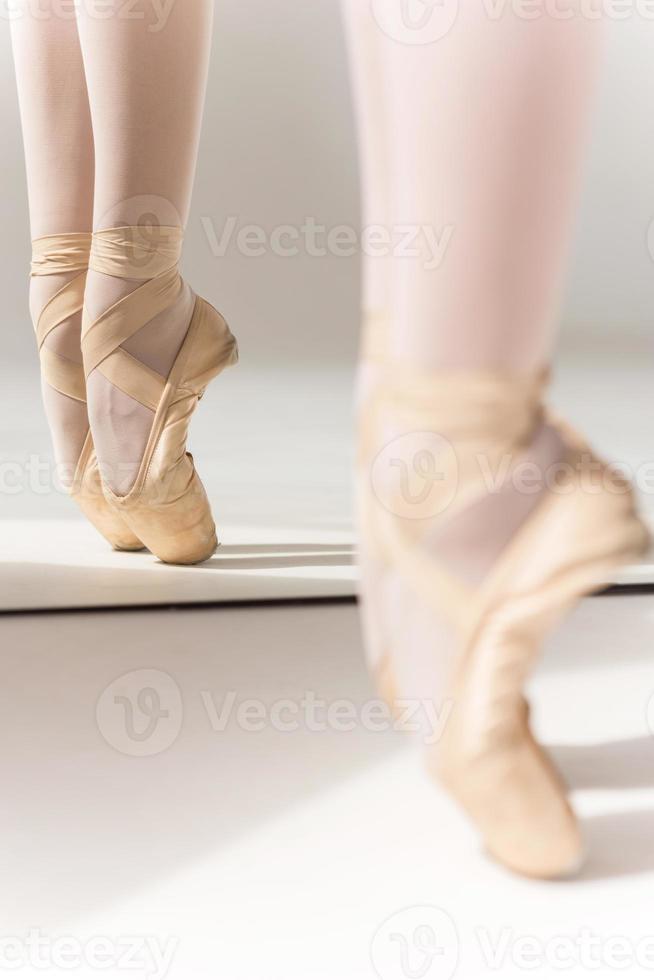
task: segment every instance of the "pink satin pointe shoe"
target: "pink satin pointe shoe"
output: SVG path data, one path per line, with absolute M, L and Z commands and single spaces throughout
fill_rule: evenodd
M 33 242 L 31 276 L 74 276 L 46 302 L 36 319 L 35 326 L 43 382 L 64 397 L 86 406 L 86 388 L 82 363 L 67 359 L 47 344 L 48 339 L 63 323 L 82 312 L 91 240 L 91 233 L 66 233 L 41 237 Z M 91 433 L 89 429 L 68 493 L 89 520 L 115 550 L 133 551 L 142 549 L 143 545 L 117 513 L 112 510 L 104 498 Z
M 360 466 L 358 476 L 359 520 L 363 554 L 363 610 L 368 653 L 384 696 L 392 703 L 398 698 L 434 696 L 452 706 L 441 736 L 429 750 L 429 769 L 475 823 L 491 855 L 505 866 L 528 877 L 553 878 L 574 873 L 583 861 L 583 841 L 561 777 L 532 734 L 523 688 L 546 635 L 579 598 L 608 584 L 618 566 L 637 559 L 648 546 L 648 532 L 636 515 L 631 487 L 593 454 L 583 440 L 565 425 L 546 416 L 542 407 L 543 376 L 523 377 L 490 373 L 462 374 L 408 372 L 387 363 L 378 368 L 362 402 Z M 549 485 L 480 580 L 472 583 L 450 565 L 438 541 L 449 521 L 467 510 L 488 493 L 487 474 L 502 471 L 508 480 L 544 419 L 564 446 L 564 457 L 554 485 Z M 433 475 L 428 494 L 408 496 L 399 474 L 413 470 Z M 424 690 L 431 681 L 416 680 L 415 658 L 425 659 L 421 678 L 438 676 L 440 691 Z
M 134 358 L 121 346 L 153 318 L 173 304 L 184 286 L 178 268 L 183 236 L 181 227 L 160 227 L 145 235 L 143 228 L 126 226 L 94 232 L 89 266 L 94 271 L 117 278 L 142 282 L 94 321 L 85 315 L 82 340 L 85 375 L 100 371 L 106 380 L 154 413 L 152 427 L 134 484 L 124 496 L 117 493 L 103 480 L 104 495 L 111 512 L 163 562 L 177 564 L 197 564 L 210 558 L 218 545 L 215 526 L 207 496 L 186 445 L 190 419 L 209 382 L 238 359 L 237 344 L 223 317 L 207 302 L 198 296 L 184 341 L 166 378 Z

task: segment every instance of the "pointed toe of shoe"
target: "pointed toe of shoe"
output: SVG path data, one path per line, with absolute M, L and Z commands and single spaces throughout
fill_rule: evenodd
M 584 842 L 574 814 L 570 810 L 557 824 L 551 823 L 541 827 L 534 821 L 528 830 L 509 832 L 486 840 L 486 849 L 491 857 L 511 871 L 525 877 L 548 880 L 571 878 L 582 868 L 585 856 Z
M 121 498 L 105 487 L 105 495 L 108 504 L 120 520 L 130 527 L 152 554 L 165 564 L 196 565 L 210 559 L 218 546 L 215 524 L 205 489 L 195 469 L 190 454 L 186 454 L 165 480 L 159 481 L 152 477 L 146 487 Z

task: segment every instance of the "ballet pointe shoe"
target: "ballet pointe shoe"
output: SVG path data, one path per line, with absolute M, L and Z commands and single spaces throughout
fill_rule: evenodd
M 86 405 L 86 390 L 83 366 L 64 357 L 47 346 L 45 342 L 50 333 L 71 317 L 81 313 L 91 241 L 91 233 L 69 233 L 46 236 L 33 241 L 31 276 L 44 276 L 77 273 L 44 306 L 35 324 L 43 380 L 60 394 Z M 102 492 L 91 433 L 89 429 L 68 493 L 83 513 L 115 550 L 135 551 L 143 549 L 143 544 L 107 503 Z
M 106 275 L 141 281 L 141 285 L 115 304 L 94 322 L 84 320 L 82 346 L 86 377 L 95 369 L 122 391 L 154 412 L 154 418 L 146 448 L 134 483 L 126 495 L 118 495 L 103 481 L 104 496 L 110 508 L 161 561 L 173 564 L 196 564 L 209 559 L 219 544 L 208 498 L 186 446 L 190 418 L 210 381 L 238 359 L 237 344 L 223 317 L 207 302 L 197 296 L 188 331 L 167 378 L 162 376 L 127 353 L 120 345 L 176 300 L 184 285 L 178 270 L 183 234 L 181 227 L 161 227 L 146 231 L 139 227 L 123 227 L 94 232 L 89 268 Z
M 144 551 L 144 544 L 130 529 L 126 523 L 107 501 L 104 495 L 98 463 L 90 430 L 87 435 L 69 493 L 81 511 L 110 544 L 115 551 Z
M 361 468 L 358 482 L 360 531 L 365 558 L 395 577 L 405 594 L 429 611 L 452 639 L 452 655 L 443 694 L 452 708 L 438 743 L 429 749 L 428 768 L 477 826 L 488 852 L 500 863 L 521 875 L 549 879 L 573 874 L 583 862 L 583 840 L 560 775 L 532 734 L 523 689 L 546 635 L 580 597 L 609 584 L 615 569 L 641 555 L 648 546 L 648 532 L 636 515 L 631 486 L 594 455 L 582 438 L 562 423 L 546 415 L 541 403 L 545 376 L 519 377 L 496 374 L 421 374 L 386 368 L 364 400 L 361 425 Z M 434 529 L 489 493 L 488 474 L 497 474 L 508 459 L 508 480 L 543 421 L 557 429 L 565 454 L 554 478 L 546 481 L 540 498 L 478 585 L 452 572 L 428 541 Z M 392 699 L 432 692 L 403 690 L 398 671 L 406 622 L 395 628 L 371 590 L 368 595 L 364 584 L 364 604 L 376 604 L 365 613 L 377 675 Z M 397 476 L 380 477 L 379 459 L 402 463 L 402 444 L 408 438 L 410 465 L 418 452 L 437 452 L 438 473 L 429 496 L 408 501 Z

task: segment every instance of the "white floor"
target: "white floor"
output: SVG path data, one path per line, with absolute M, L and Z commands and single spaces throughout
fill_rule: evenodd
M 428 779 L 408 736 L 371 722 L 374 696 L 364 667 L 355 605 L 345 604 L 5 615 L 0 618 L 0 770 L 5 804 L 0 809 L 0 967 L 17 977 L 167 977 L 171 980 L 392 980 L 535 976 L 646 977 L 654 971 L 654 743 L 653 596 L 627 593 L 587 599 L 552 640 L 533 682 L 536 724 L 571 783 L 589 846 L 587 866 L 575 881 L 546 884 L 518 880 L 486 860 L 471 829 Z M 153 589 L 166 604 L 190 602 L 198 589 L 232 595 L 237 587 L 308 596 L 313 588 L 351 592 L 351 379 L 348 371 L 326 368 L 320 372 L 235 372 L 202 403 L 191 445 L 219 513 L 232 568 L 193 572 L 192 583 L 146 558 L 110 555 L 97 560 L 65 497 L 33 481 L 23 463 L 48 452 L 33 376 L 4 378 L 0 387 L 3 458 L 0 530 L 5 596 L 22 597 L 83 595 L 90 579 L 107 597 Z M 651 371 L 642 357 L 619 362 L 564 360 L 554 386 L 554 400 L 608 455 L 633 469 L 646 511 L 654 512 L 646 478 L 654 444 Z
M 587 599 L 553 640 L 532 685 L 537 727 L 570 781 L 589 845 L 588 864 L 578 880 L 548 884 L 518 880 L 486 860 L 470 827 L 426 777 L 409 736 L 387 729 L 374 732 L 364 707 L 374 698 L 363 664 L 354 605 L 13 616 L 3 619 L 3 682 L 0 698 L 3 731 L 0 918 L 3 935 L 17 937 L 24 963 L 28 931 L 37 929 L 50 977 L 68 976 L 71 970 L 57 967 L 55 939 L 68 939 L 78 956 L 91 954 L 97 936 L 106 937 L 106 969 L 73 975 L 115 978 L 124 975 L 117 962 L 129 941 L 137 947 L 135 977 L 291 980 L 406 980 L 411 977 L 520 977 L 536 961 L 533 977 L 555 976 L 565 961 L 568 977 L 613 977 L 621 960 L 623 977 L 651 977 L 654 871 L 654 675 L 651 658 L 654 605 L 649 596 L 623 595 Z M 154 955 L 171 956 L 165 971 L 154 967 Z M 12 975 L 42 977 L 32 965 Z M 434 937 L 440 953 L 429 958 Z

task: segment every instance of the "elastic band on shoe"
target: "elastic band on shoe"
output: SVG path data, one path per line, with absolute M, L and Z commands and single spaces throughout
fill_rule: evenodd
M 518 443 L 531 435 L 543 417 L 543 395 L 549 379 L 549 370 L 544 370 L 523 375 L 497 372 L 421 372 L 396 366 L 386 379 L 377 399 L 384 407 L 392 409 L 395 418 L 416 430 L 434 431 L 455 441 L 462 437 L 465 441 L 490 439 Z
M 77 232 L 44 236 L 32 241 L 31 277 L 47 276 L 59 274 L 73 274 L 73 278 L 62 286 L 46 303 L 35 322 L 35 328 L 43 378 L 46 383 L 61 394 L 82 403 L 86 401 L 85 379 L 82 365 L 72 361 L 44 344 L 50 333 L 63 323 L 82 311 L 86 276 L 91 245 L 91 233 Z
M 32 277 L 77 272 L 85 272 L 88 266 L 92 237 L 90 232 L 66 233 L 40 237 L 32 241 L 32 257 L 30 274 Z
M 94 232 L 92 241 L 89 268 L 93 271 L 114 277 L 138 280 L 149 280 L 160 276 L 176 267 L 180 259 L 183 241 L 183 228 L 176 226 L 122 226 Z

